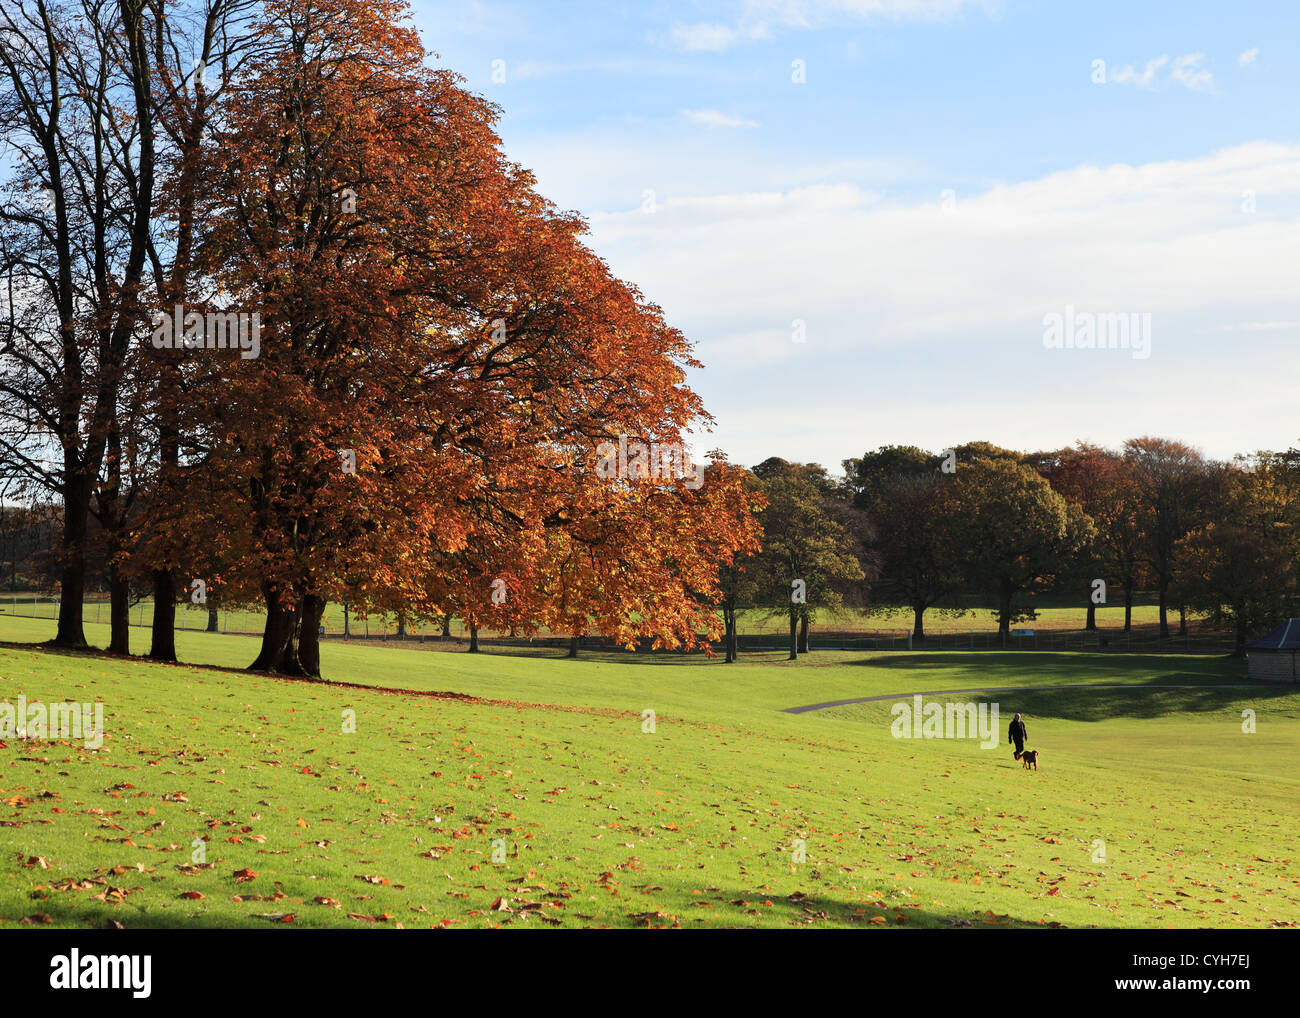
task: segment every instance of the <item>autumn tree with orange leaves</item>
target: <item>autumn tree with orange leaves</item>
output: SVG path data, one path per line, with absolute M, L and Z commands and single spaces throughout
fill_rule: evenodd
M 489 576 L 515 583 L 514 625 L 609 633 L 626 642 L 647 636 L 665 646 L 693 645 L 696 631 L 709 629 L 718 562 L 753 543 L 755 532 L 738 486 L 723 480 L 692 493 L 681 483 L 610 483 L 594 471 L 595 448 L 622 433 L 670 444 L 708 416 L 684 380 L 691 345 L 632 287 L 618 280 L 580 240 L 584 225 L 535 194 L 532 177 L 505 159 L 491 125 L 497 111 L 445 72 L 430 70 L 401 5 L 383 0 L 276 0 L 265 7 L 262 47 L 222 95 L 221 129 L 203 171 L 205 234 L 196 262 L 210 285 L 206 307 L 260 315 L 260 351 L 254 359 L 205 350 L 209 368 L 193 386 L 194 427 L 209 436 L 205 499 L 188 499 L 194 531 L 214 538 L 194 549 L 193 568 L 222 590 L 225 602 L 262 600 L 268 613 L 262 648 L 253 668 L 319 675 L 318 623 L 327 600 L 399 610 L 408 618 L 436 618 L 453 609 L 474 625 L 506 617 L 490 599 Z

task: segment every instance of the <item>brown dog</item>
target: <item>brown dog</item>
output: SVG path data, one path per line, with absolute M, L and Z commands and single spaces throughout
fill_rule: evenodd
M 1026 769 L 1032 768 L 1037 771 L 1037 762 L 1040 751 L 1034 750 L 1025 750 L 1022 755 L 1022 766 Z

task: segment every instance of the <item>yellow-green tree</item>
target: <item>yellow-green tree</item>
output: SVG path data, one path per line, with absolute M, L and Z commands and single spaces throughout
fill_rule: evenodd
M 1071 570 L 1081 551 L 1093 537 L 1092 519 L 1054 490 L 1048 482 L 1031 467 L 1000 457 L 961 462 L 950 478 L 953 485 L 952 535 L 967 582 L 988 594 L 994 602 L 1000 637 L 1005 641 L 1013 622 L 1035 617 L 1032 610 L 1017 604 L 1018 595 L 1037 593 L 1047 588 L 1057 574 Z

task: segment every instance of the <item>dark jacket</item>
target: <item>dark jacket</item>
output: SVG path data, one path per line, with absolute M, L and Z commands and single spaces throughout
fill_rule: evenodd
M 1023 721 L 1019 721 L 1013 720 L 1009 726 L 1008 735 L 1008 741 L 1022 744 L 1027 742 L 1027 730 Z

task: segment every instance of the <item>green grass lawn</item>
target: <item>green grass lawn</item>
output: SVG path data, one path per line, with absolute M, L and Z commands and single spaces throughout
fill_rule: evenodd
M 458 654 L 327 642 L 322 650 L 327 680 L 359 687 L 281 680 L 229 671 L 253 660 L 255 638 L 179 633 L 180 667 L 0 646 L 0 701 L 102 701 L 107 729 L 102 749 L 10 738 L 0 753 L 0 927 L 49 920 L 58 927 L 394 926 L 940 926 L 1259 927 L 1297 923 L 1300 911 L 1300 690 L 1246 686 L 1241 662 L 1194 656 L 997 653 L 817 653 L 790 664 L 779 653 L 746 655 L 738 665 L 679 656 Z M 1013 711 L 1024 711 L 1042 770 L 1024 772 L 1004 744 L 986 751 L 970 740 L 893 738 L 891 702 L 861 703 L 794 715 L 783 710 L 800 705 L 916 691 L 1033 686 L 1030 691 L 936 696 L 940 701 L 997 700 L 1001 741 Z M 52 623 L 0 617 L 0 642 L 50 637 Z M 1242 733 L 1242 710 L 1255 711 L 1257 733 Z M 92 643 L 107 643 L 107 627 L 87 627 Z M 656 712 L 655 732 L 642 731 L 644 710 Z
M 892 631 L 904 633 L 912 630 L 913 618 L 909 609 L 880 609 L 871 613 L 852 608 L 833 615 L 823 612 L 813 630 Z M 1037 620 L 1020 624 L 1026 628 L 1055 631 L 1082 630 L 1086 622 L 1086 606 L 1047 599 L 1040 604 Z M 925 624 L 927 633 L 997 631 L 996 621 L 990 609 L 977 609 L 960 616 L 945 615 L 934 609 L 926 613 Z M 58 605 L 47 596 L 28 593 L 0 596 L 0 618 L 57 618 Z M 738 613 L 737 629 L 742 636 L 763 633 L 781 634 L 787 631 L 787 621 L 753 610 Z M 219 610 L 219 628 L 234 633 L 260 632 L 264 616 L 259 611 Z M 391 636 L 397 631 L 394 618 L 374 617 L 364 620 L 350 620 L 350 632 L 357 636 Z M 207 609 L 184 604 L 178 606 L 177 625 L 180 629 L 201 631 L 207 628 Z M 153 623 L 152 601 L 144 600 L 130 608 L 131 625 L 141 634 L 135 639 L 144 644 L 149 637 L 143 630 Z M 1124 620 L 1123 605 L 1099 606 L 1095 617 L 1099 629 L 1121 631 Z M 1158 623 L 1158 606 L 1146 599 L 1133 607 L 1132 619 L 1135 627 L 1152 627 Z M 339 603 L 328 604 L 322 620 L 329 635 L 343 634 L 345 613 Z M 108 624 L 109 606 L 107 599 L 93 599 L 84 606 L 87 624 Z M 441 625 L 413 622 L 407 626 L 407 635 L 433 637 L 441 634 Z M 451 632 L 456 638 L 468 635 L 459 620 L 452 619 Z M 1177 612 L 1170 612 L 1170 625 L 1177 625 Z

